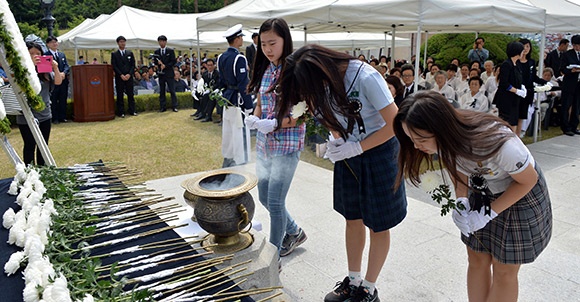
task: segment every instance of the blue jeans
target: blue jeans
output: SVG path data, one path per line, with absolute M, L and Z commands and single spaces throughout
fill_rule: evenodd
M 258 185 L 259 200 L 269 212 L 270 216 L 270 242 L 280 250 L 283 238 L 285 233 L 294 234 L 298 232 L 298 227 L 287 211 L 285 205 L 285 200 L 299 160 L 300 151 L 280 156 L 275 156 L 268 158 L 257 157 L 256 170 L 258 181 Z

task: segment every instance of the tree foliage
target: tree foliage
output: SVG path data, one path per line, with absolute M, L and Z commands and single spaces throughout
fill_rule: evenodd
M 467 55 L 470 49 L 473 49 L 473 44 L 476 36 L 472 33 L 456 34 L 458 33 L 451 33 L 449 34 L 437 34 L 430 37 L 427 44 L 427 56 L 431 56 L 438 63 L 444 68 L 450 63 L 453 58 L 458 58 L 461 63 L 469 63 L 467 59 Z M 501 63 L 507 58 L 506 49 L 508 43 L 519 38 L 512 35 L 483 33 L 478 36 L 485 38 L 485 43 L 484 47 L 490 52 L 489 59 L 493 61 L 496 65 Z M 538 55 L 539 49 L 533 40 L 532 42 L 533 46 L 532 58 L 538 61 Z M 423 56 L 423 46 L 421 54 L 421 59 Z
M 52 15 L 56 19 L 55 30 L 71 28 L 79 24 L 86 18 L 95 18 L 102 14 L 110 14 L 117 10 L 120 4 L 151 11 L 170 13 L 195 13 L 194 4 L 197 1 L 199 12 L 209 12 L 223 7 L 224 1 L 222 0 L 55 0 L 55 5 L 52 11 Z M 20 26 L 21 30 L 29 31 L 38 28 L 42 29 L 46 27 L 41 21 L 44 16 L 44 13 L 40 6 L 40 0 L 8 0 L 11 10 Z M 230 0 L 228 3 L 236 2 Z M 37 35 L 42 34 L 37 31 Z

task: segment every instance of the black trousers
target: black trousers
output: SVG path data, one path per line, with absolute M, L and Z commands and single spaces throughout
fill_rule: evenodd
M 31 164 L 35 164 L 35 151 L 36 153 L 36 165 L 44 165 L 45 161 L 37 145 L 31 130 L 28 125 L 18 125 L 24 143 L 23 152 L 23 160 L 25 165 Z M 51 130 L 51 120 L 49 119 L 39 123 L 39 127 L 43 137 L 47 145 L 48 145 L 49 138 Z
M 159 79 L 160 93 L 159 99 L 160 103 L 160 109 L 165 109 L 166 107 L 166 87 L 171 96 L 172 106 L 173 109 L 177 109 L 178 105 L 178 103 L 175 91 L 175 82 L 173 79 L 173 77 L 167 78 L 165 74 L 159 76 L 158 81 Z
M 53 90 L 51 93 L 51 98 L 52 106 L 51 104 L 52 114 L 52 120 L 56 122 L 57 121 L 64 121 L 66 118 L 68 91 L 69 82 L 68 79 L 64 79 L 61 85 L 55 85 Z
M 128 81 L 124 81 L 119 77 L 115 75 L 116 97 L 116 114 L 119 116 L 125 114 L 124 101 L 123 94 L 126 93 L 128 100 L 128 113 L 131 114 L 135 113 L 135 106 L 134 91 L 133 89 L 134 85 L 132 76 Z
M 561 110 L 561 128 L 563 132 L 571 131 L 575 131 L 579 125 L 580 103 L 580 83 L 576 83 L 574 90 L 564 89 L 562 92 L 561 103 L 562 101 Z

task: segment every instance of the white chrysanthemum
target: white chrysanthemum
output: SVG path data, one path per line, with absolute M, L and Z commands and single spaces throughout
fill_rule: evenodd
M 43 207 L 43 211 L 47 211 L 51 214 L 55 215 L 59 215 L 58 214 L 54 206 L 54 202 L 53 200 L 49 198 L 44 201 Z
M 29 203 L 28 198 L 28 196 L 32 193 L 32 189 L 27 187 L 22 186 L 21 190 L 17 197 L 16 202 L 19 205 L 23 208 L 24 208 L 24 203 Z
M 31 284 L 26 283 L 23 292 L 23 301 L 26 302 L 39 302 L 40 300 L 39 293 L 37 289 L 35 284 L 29 283 Z
M 540 86 L 538 86 L 534 87 L 534 91 L 537 92 L 543 92 L 551 90 L 551 86 L 547 84 L 546 85 Z
M 3 101 L 0 98 L 0 120 L 3 120 L 6 116 L 6 112 Z
M 94 302 L 94 297 L 91 295 L 90 294 L 86 294 L 82 301 L 80 302 Z
M 30 234 L 32 235 L 27 234 L 26 243 L 25 241 L 24 251 L 25 255 L 29 256 L 30 255 L 35 255 L 42 254 L 44 251 L 45 247 L 44 245 L 41 241 L 40 235 L 36 234 Z
M 41 209 L 39 205 L 35 205 L 31 207 L 27 217 L 27 225 L 26 229 L 36 229 L 37 226 L 40 219 L 41 211 Z
M 305 114 L 308 109 L 308 107 L 305 101 L 301 101 L 292 107 L 291 111 L 291 115 L 294 119 L 298 119 L 300 117 Z
M 9 276 L 15 273 L 20 267 L 21 262 L 23 261 L 25 256 L 24 252 L 20 251 L 13 253 L 10 257 L 7 263 L 5 264 L 4 269 L 5 273 Z
M 13 209 L 9 207 L 3 215 L 3 224 L 4 228 L 9 229 L 12 227 L 15 222 L 15 213 Z
M 15 49 L 20 57 L 24 68 L 28 70 L 27 75 L 28 80 L 35 94 L 40 93 L 41 87 L 39 79 L 36 72 L 35 66 L 30 56 L 22 35 L 18 26 L 10 9 L 7 1 L 3 0 L 0 3 L 0 12 L 3 12 L 2 22 L 6 29 L 11 35 L 13 39 L 13 45 Z
M 196 89 L 199 95 L 200 94 L 204 94 L 205 90 L 205 83 L 203 79 L 204 78 L 200 78 L 198 81 Z
M 442 178 L 440 174 L 438 172 L 429 170 L 422 174 L 420 178 L 421 182 L 421 188 L 426 192 L 430 192 L 437 188 L 438 186 L 442 184 Z
M 71 302 L 70 294 L 69 290 L 67 286 L 67 281 L 65 277 L 61 274 L 54 282 L 52 285 L 52 290 L 51 295 L 50 295 L 53 300 L 51 301 L 66 302 Z
M 34 191 L 38 193 L 41 197 L 46 193 L 46 189 L 42 181 L 38 180 L 36 180 L 33 184 Z
M 25 165 L 21 163 L 20 163 L 15 166 L 16 173 L 15 180 L 16 178 L 19 182 L 23 182 L 26 178 L 27 174 Z
M 14 244 L 20 247 L 24 247 L 25 236 L 26 220 L 24 217 L 24 213 L 20 210 L 15 216 L 15 222 L 11 228 L 10 228 L 8 241 L 10 244 Z M 23 213 L 20 215 L 18 214 Z
M 18 188 L 19 182 L 15 179 L 11 182 L 10 187 L 7 193 L 14 196 L 18 195 Z

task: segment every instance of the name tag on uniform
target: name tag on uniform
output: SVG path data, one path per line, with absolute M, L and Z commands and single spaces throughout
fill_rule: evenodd
M 240 73 L 245 73 L 246 72 L 246 68 L 241 68 L 240 71 Z

